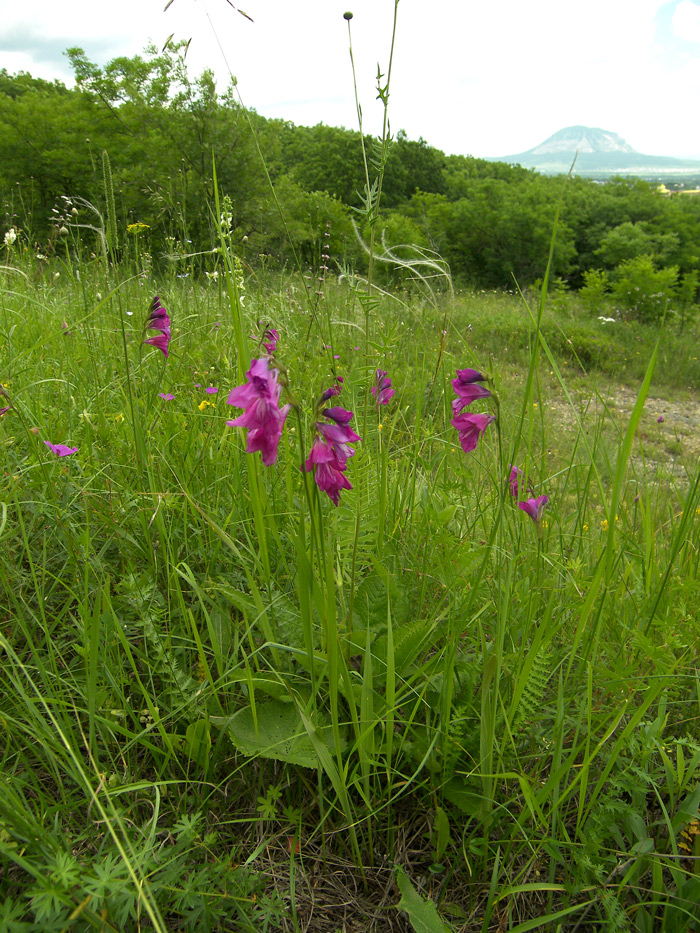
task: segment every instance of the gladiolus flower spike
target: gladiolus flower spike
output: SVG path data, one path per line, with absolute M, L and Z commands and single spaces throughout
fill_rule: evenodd
M 144 338 L 142 342 L 160 349 L 167 358 L 171 332 L 171 322 L 168 314 L 165 308 L 157 295 L 152 303 L 149 315 L 144 328 L 144 333 L 151 330 L 159 332 L 155 336 Z
M 307 473 L 315 467 L 314 478 L 318 488 L 329 496 L 337 507 L 342 489 L 353 489 L 345 474 L 348 458 L 355 455 L 355 450 L 348 445 L 362 440 L 348 425 L 353 416 L 353 412 L 340 407 L 323 409 L 322 415 L 332 423 L 316 422 L 317 433 L 309 456 L 305 463 Z
M 227 425 L 235 427 L 240 426 L 248 429 L 246 450 L 250 453 L 257 451 L 261 452 L 263 464 L 267 466 L 275 464 L 278 453 L 278 447 L 290 405 L 279 407 L 281 388 L 278 384 L 278 370 L 274 368 L 270 369 L 268 358 L 252 359 L 250 368 L 246 374 L 247 383 L 232 390 L 227 399 L 227 403 L 245 409 L 244 414 L 233 420 L 227 420 Z
M 519 495 L 519 486 L 523 483 L 524 473 L 521 469 L 515 466 L 511 465 L 511 468 L 509 478 L 509 487 L 511 495 L 515 498 Z
M 386 405 L 395 394 L 395 390 L 392 386 L 392 382 L 385 371 L 378 369 L 376 375 L 375 385 L 371 387 L 371 394 L 375 397 L 377 408 L 381 405 Z
M 267 352 L 268 356 L 272 356 L 275 352 L 279 338 L 279 334 L 277 330 L 273 329 L 267 329 L 263 335 L 263 346 Z
M 452 403 L 454 416 L 451 420 L 451 424 L 458 431 L 460 443 L 465 453 L 469 453 L 476 448 L 479 438 L 485 431 L 489 424 L 495 421 L 495 417 L 487 414 L 473 414 L 462 411 L 475 400 L 490 397 L 492 392 L 477 384 L 486 380 L 486 376 L 477 370 L 469 369 L 457 370 L 456 378 L 451 382 L 457 397 Z

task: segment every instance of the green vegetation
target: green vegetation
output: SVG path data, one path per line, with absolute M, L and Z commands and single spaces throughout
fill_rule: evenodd
M 435 250 L 448 262 L 455 282 L 475 288 L 529 287 L 542 275 L 555 207 L 562 192 L 562 179 L 541 176 L 522 168 L 461 155 L 446 155 L 421 140 L 411 141 L 400 131 L 383 153 L 381 141 L 364 136 L 368 165 L 382 164 L 382 214 L 373 225 L 362 211 L 366 180 L 360 133 L 328 126 L 300 127 L 281 120 L 267 120 L 240 105 L 235 84 L 219 95 L 210 71 L 192 80 L 185 67 L 182 44 L 159 51 L 150 47 L 143 56 L 115 59 L 100 69 L 78 48 L 68 52 L 76 77 L 76 88 L 0 71 L 0 191 L 5 199 L 6 225 L 21 228 L 25 244 L 40 245 L 42 254 L 65 252 L 59 231 L 66 227 L 63 197 L 80 198 L 104 213 L 102 153 L 107 152 L 113 164 L 116 215 L 122 229 L 141 222 L 142 250 L 161 272 L 165 263 L 177 263 L 179 273 L 211 271 L 210 252 L 217 238 L 209 205 L 214 198 L 213 156 L 220 188 L 231 198 L 230 232 L 237 254 L 250 269 L 316 267 L 328 221 L 335 260 L 361 273 L 368 261 L 352 226 L 357 222 L 362 238 L 391 246 L 408 243 Z M 647 283 L 649 266 L 666 283 L 661 306 L 676 312 L 676 283 L 685 282 L 684 303 L 692 308 L 696 300 L 700 234 L 700 198 L 663 195 L 647 182 L 617 179 L 604 184 L 575 177 L 567 184 L 551 271 L 571 288 L 579 289 L 592 269 L 608 275 L 611 282 L 637 274 Z M 626 316 L 649 317 L 621 287 L 618 308 Z M 379 264 L 374 274 L 387 284 L 397 284 L 390 266 Z M 130 240 L 122 235 L 112 248 L 128 253 Z M 87 207 L 79 223 L 100 225 Z
M 34 133 L 35 168 L 12 196 L 0 270 L 0 345 L 2 349 L 0 532 L 0 928 L 10 931 L 450 931 L 605 930 L 676 933 L 699 927 L 700 769 L 697 603 L 700 596 L 700 470 L 697 443 L 696 207 L 661 198 L 645 184 L 550 181 L 507 166 L 443 156 L 421 142 L 369 140 L 331 127 L 297 128 L 263 120 L 216 95 L 209 75 L 190 84 L 176 50 L 97 68 L 74 50 L 79 90 L 3 75 L 0 174 L 9 187 L 9 143 Z M 62 121 L 67 137 L 50 133 L 49 120 Z M 56 222 L 43 226 L 57 196 Z
M 320 872 L 320 915 L 349 900 L 348 928 L 385 930 L 375 911 L 395 911 L 400 899 L 383 893 L 397 863 L 402 910 L 436 910 L 454 930 L 516 929 L 527 917 L 638 929 L 683 929 L 697 884 L 680 834 L 698 815 L 700 767 L 695 659 L 700 497 L 696 458 L 673 423 L 656 424 L 656 408 L 626 414 L 607 399 L 626 355 L 630 383 L 639 386 L 655 341 L 650 329 L 546 312 L 539 337 L 520 297 L 471 294 L 435 305 L 389 298 L 371 302 L 371 345 L 364 347 L 366 295 L 329 279 L 312 311 L 289 297 L 303 294 L 302 280 L 245 282 L 243 334 L 270 320 L 281 333 L 278 354 L 302 411 L 300 422 L 290 414 L 275 466 L 264 468 L 225 421 L 240 412 L 225 405 L 226 393 L 240 381 L 234 321 L 221 277 L 198 284 L 173 277 L 157 286 L 174 323 L 169 357 L 138 343 L 155 283 L 87 256 L 76 264 L 19 262 L 4 274 L 1 313 L 8 411 L 0 420 L 3 450 L 0 644 L 3 650 L 0 839 L 5 929 L 297 929 L 311 919 L 310 887 Z M 360 442 L 337 510 L 300 472 L 299 430 L 308 454 L 312 401 L 337 372 L 346 382 L 338 402 L 354 410 Z M 454 369 L 482 361 L 492 378 L 499 417 L 473 454 L 463 454 L 448 418 Z M 680 379 L 697 379 L 696 340 L 682 341 L 669 333 L 662 340 L 657 372 L 674 398 Z M 550 496 L 539 527 L 514 505 L 505 483 L 511 459 L 526 468 L 532 494 Z M 377 365 L 389 371 L 398 393 L 378 416 L 366 389 Z M 55 457 L 44 440 L 79 448 L 73 456 Z

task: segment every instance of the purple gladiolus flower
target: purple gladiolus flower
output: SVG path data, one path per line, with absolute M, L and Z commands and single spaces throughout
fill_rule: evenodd
M 657 417 L 657 423 L 661 424 L 665 420 L 663 415 L 661 415 Z
M 392 386 L 391 378 L 388 377 L 386 371 L 378 369 L 376 373 L 375 385 L 371 387 L 371 394 L 375 397 L 377 408 L 381 405 L 386 405 L 395 394 L 395 390 Z
M 321 437 L 317 436 L 312 446 L 310 454 L 305 463 L 305 468 L 308 473 L 315 467 L 314 478 L 318 488 L 329 496 L 337 507 L 342 489 L 352 489 L 352 485 L 344 474 L 346 463 L 342 464 L 333 446 L 326 443 Z
M 152 337 L 144 339 L 142 343 L 151 345 L 161 350 L 166 357 L 168 356 L 168 349 L 170 338 L 167 334 L 158 334 Z
M 45 445 L 49 447 L 56 456 L 61 457 L 69 456 L 77 452 L 78 448 L 76 447 L 71 448 L 65 445 L 61 444 L 54 445 L 48 441 L 44 441 Z
M 338 384 L 330 387 L 323 392 L 319 401 L 319 405 L 329 400 L 333 397 L 338 396 L 341 392 L 342 387 Z
M 145 338 L 142 343 L 154 346 L 162 351 L 167 358 L 168 354 L 168 349 L 171 333 L 171 322 L 166 309 L 162 304 L 158 296 L 156 296 L 152 303 L 149 315 L 144 328 L 144 333 L 150 330 L 158 331 L 159 333 L 152 337 Z
M 318 488 L 329 496 L 337 507 L 339 498 L 342 489 L 352 489 L 352 485 L 344 474 L 347 467 L 347 460 L 356 453 L 349 445 L 362 439 L 348 425 L 354 413 L 341 407 L 323 409 L 323 415 L 333 423 L 329 424 L 322 422 L 316 422 L 317 435 L 313 443 L 310 454 L 305 463 L 307 473 L 315 467 L 314 478 Z
M 484 414 L 473 414 L 462 412 L 451 419 L 451 424 L 455 427 L 459 434 L 460 443 L 465 453 L 469 453 L 476 448 L 479 438 L 485 431 L 489 424 L 495 421 L 495 416 Z
M 477 383 L 482 382 L 486 380 L 486 376 L 474 369 L 465 369 L 461 370 L 457 370 L 457 377 L 451 382 L 454 390 L 458 397 L 452 401 L 452 408 L 455 415 L 459 414 L 463 409 L 477 399 L 491 397 L 492 393 L 487 389 Z
M 269 466 L 276 462 L 279 443 L 290 405 L 279 407 L 281 388 L 278 384 L 278 369 L 269 369 L 268 358 L 252 359 L 250 368 L 246 374 L 247 383 L 232 390 L 227 399 L 227 403 L 245 409 L 244 414 L 233 420 L 227 420 L 227 425 L 244 427 L 248 429 L 246 452 L 261 451 L 263 464 Z
M 158 393 L 158 396 L 162 398 L 165 401 L 169 401 L 174 399 L 176 397 L 172 394 L 168 393 Z
M 216 394 L 218 391 L 218 387 L 217 387 L 210 386 L 205 389 L 206 394 Z
M 267 329 L 263 335 L 263 346 L 266 350 L 269 356 L 273 355 L 276 350 L 277 343 L 279 339 L 279 334 L 277 330 L 273 329 Z
M 543 495 L 537 498 L 531 498 L 525 501 L 518 503 L 519 508 L 528 514 L 537 525 L 538 525 L 544 508 L 549 500 L 548 495 Z
M 510 492 L 513 497 L 517 497 L 519 493 L 519 486 L 523 481 L 524 475 L 524 471 L 515 466 L 511 465 L 511 468 L 509 478 L 509 484 Z

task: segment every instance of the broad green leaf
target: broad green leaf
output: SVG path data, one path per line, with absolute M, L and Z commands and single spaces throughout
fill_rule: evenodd
M 442 921 L 432 900 L 425 900 L 414 887 L 402 868 L 396 867 L 396 880 L 402 896 L 397 908 L 406 912 L 416 933 L 450 933 L 451 928 Z
M 259 702 L 256 707 L 257 721 L 257 731 L 251 709 L 246 707 L 234 715 L 228 722 L 228 732 L 237 748 L 246 755 L 264 757 L 299 765 L 303 767 L 317 768 L 319 763 L 317 754 L 305 728 L 295 705 L 277 700 Z M 335 748 L 330 727 L 325 725 L 317 733 L 335 755 Z

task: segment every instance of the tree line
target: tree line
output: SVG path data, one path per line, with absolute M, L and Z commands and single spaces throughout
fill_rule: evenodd
M 64 198 L 72 198 L 73 214 L 87 211 L 81 235 L 85 244 L 91 229 L 100 226 L 109 207 L 105 183 L 105 152 L 114 193 L 113 250 L 131 249 L 128 230 L 136 232 L 155 263 L 185 255 L 206 270 L 206 254 L 217 242 L 217 221 L 214 210 L 214 164 L 219 189 L 230 201 L 227 223 L 233 247 L 252 266 L 266 263 L 279 268 L 320 264 L 327 228 L 331 231 L 331 256 L 338 265 L 361 270 L 367 260 L 360 240 L 367 235 L 365 166 L 359 132 L 323 125 L 305 127 L 263 117 L 238 103 L 234 82 L 220 94 L 210 70 L 193 79 L 187 72 L 182 44 L 159 51 L 151 46 L 142 56 L 116 58 L 100 68 L 77 47 L 67 51 L 76 79 L 75 87 L 0 70 L 0 187 L 5 209 L 5 227 L 16 226 L 34 245 L 51 244 L 66 222 Z M 665 278 L 694 299 L 700 258 L 700 198 L 665 196 L 650 182 L 617 178 L 605 183 L 578 178 L 547 177 L 519 167 L 461 155 L 448 155 L 399 131 L 389 149 L 384 168 L 377 242 L 393 245 L 407 243 L 440 253 L 458 282 L 481 288 L 528 286 L 541 276 L 547 260 L 555 215 L 561 198 L 553 271 L 563 285 L 577 289 L 607 280 L 614 285 L 631 263 L 646 263 L 646 272 L 672 271 Z M 372 173 L 377 141 L 366 136 L 364 144 Z

